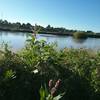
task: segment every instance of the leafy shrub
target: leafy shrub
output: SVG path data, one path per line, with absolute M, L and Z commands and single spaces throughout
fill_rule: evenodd
M 73 37 L 77 39 L 86 39 L 87 37 L 87 33 L 79 31 L 80 32 L 77 32 L 73 33 Z
M 14 53 L 10 51 L 6 46 L 5 51 L 1 52 L 2 56 L 0 59 L 0 100 L 9 100 L 7 99 L 14 100 L 40 100 L 40 97 L 39 90 L 44 83 L 47 85 L 49 80 L 51 79 L 56 80 L 60 78 L 62 81 L 60 88 L 57 92 L 57 94 L 65 92 L 66 93 L 61 100 L 100 100 L 100 53 L 96 53 L 83 49 L 65 49 L 60 51 L 56 51 L 52 45 L 48 44 L 44 41 L 37 41 L 33 36 L 32 39 L 28 40 L 29 42 L 21 53 Z

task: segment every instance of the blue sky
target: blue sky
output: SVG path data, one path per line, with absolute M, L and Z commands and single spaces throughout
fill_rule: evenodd
M 0 0 L 0 19 L 5 19 L 12 22 L 18 22 L 16 21 L 23 22 L 29 22 L 34 25 L 36 23 L 41 25 L 46 26 L 49 24 L 52 26 L 57 27 L 64 27 L 68 29 L 88 30 L 91 30 L 95 32 L 100 32 L 100 0 Z

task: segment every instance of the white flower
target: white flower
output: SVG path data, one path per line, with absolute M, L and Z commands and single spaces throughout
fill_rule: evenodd
M 35 74 L 39 72 L 38 69 L 36 69 L 32 72 Z

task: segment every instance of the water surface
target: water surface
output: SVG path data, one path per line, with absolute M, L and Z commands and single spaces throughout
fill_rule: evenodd
M 85 40 L 79 39 L 81 40 L 77 40 L 70 36 L 60 36 L 56 35 L 44 34 L 38 34 L 37 37 L 37 39 L 43 39 L 47 41 L 47 43 L 52 43 L 57 42 L 55 43 L 59 46 L 56 48 L 61 49 L 62 49 L 66 47 L 69 48 L 85 48 L 89 49 L 96 50 L 100 49 L 100 39 L 98 38 L 88 38 Z M 27 39 L 29 38 L 28 33 L 16 32 L 17 33 L 13 32 L 0 32 L 0 45 L 3 41 L 9 44 L 13 51 L 17 51 L 21 49 L 25 46 L 26 42 Z

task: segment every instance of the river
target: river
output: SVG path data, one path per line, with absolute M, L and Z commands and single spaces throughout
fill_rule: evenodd
M 74 49 L 80 48 L 84 48 L 89 49 L 96 50 L 100 49 L 100 38 L 88 38 L 84 40 L 80 39 L 81 40 L 74 39 L 73 37 L 69 36 L 60 36 L 56 35 L 44 34 L 38 34 L 37 37 L 38 40 L 44 39 L 43 40 L 47 41 L 47 43 L 56 43 L 57 45 L 57 49 L 62 49 L 66 47 L 69 48 L 76 48 Z M 25 47 L 26 41 L 29 37 L 30 38 L 28 34 L 29 33 L 15 32 L 17 33 L 13 32 L 2 32 L 4 31 L 0 32 L 0 44 L 4 43 L 2 42 L 8 43 L 11 49 L 11 50 L 16 51 L 18 51 Z

